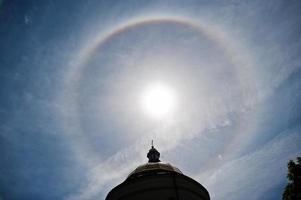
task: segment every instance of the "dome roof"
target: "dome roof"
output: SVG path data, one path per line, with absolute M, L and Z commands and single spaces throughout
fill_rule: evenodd
M 149 162 L 147 163 L 139 166 L 132 172 L 131 172 L 127 178 L 128 179 L 143 176 L 151 174 L 158 174 L 173 173 L 177 173 L 182 174 L 182 172 L 177 168 L 168 163 L 156 162 Z
M 201 184 L 189 177 L 185 175 L 177 168 L 168 163 L 164 163 L 160 161 L 160 153 L 154 147 L 152 141 L 152 145 L 147 155 L 148 163 L 140 165 L 133 171 L 132 171 L 124 181 L 109 192 L 105 200 L 139 200 L 143 199 L 147 200 L 160 199 L 172 199 L 170 200 L 178 199 L 201 200 L 211 200 L 208 191 Z
M 155 149 L 153 145 L 153 141 L 152 140 L 152 145 L 147 155 L 148 160 L 149 159 L 148 163 L 138 166 L 134 171 L 129 174 L 126 180 L 139 177 L 150 175 L 159 174 L 175 173 L 182 174 L 182 172 L 177 168 L 168 163 L 164 163 L 160 161 L 160 153 Z

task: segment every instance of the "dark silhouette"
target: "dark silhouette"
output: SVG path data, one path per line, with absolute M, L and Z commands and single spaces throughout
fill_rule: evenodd
M 153 141 L 151 147 L 147 155 L 148 162 L 139 166 L 133 171 L 129 174 L 125 181 L 124 181 L 109 192 L 106 198 L 106 200 L 176 200 L 211 200 L 208 192 L 201 184 L 189 177 L 185 175 L 177 168 L 170 164 L 166 163 L 160 161 L 160 153 L 154 148 Z
M 287 177 L 289 181 L 289 182 L 285 188 L 283 194 L 282 199 L 285 200 L 300 200 L 301 198 L 301 157 L 297 157 L 297 163 L 296 163 L 292 160 L 289 161 L 287 165 L 288 168 L 288 172 Z
M 151 148 L 148 153 L 147 156 L 147 158 L 149 159 L 148 163 L 149 162 L 153 163 L 160 162 L 159 157 L 160 159 L 160 153 L 154 148 L 153 143 L 153 139 L 152 142 Z

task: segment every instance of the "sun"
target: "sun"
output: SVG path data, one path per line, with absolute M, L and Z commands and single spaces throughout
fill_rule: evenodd
M 173 112 L 175 108 L 176 102 L 176 95 L 174 90 L 169 86 L 165 84 L 161 83 L 154 83 L 152 84 L 151 84 L 147 87 L 142 95 L 141 101 L 142 107 L 145 113 L 154 118 L 160 119 L 163 117 L 167 116 Z

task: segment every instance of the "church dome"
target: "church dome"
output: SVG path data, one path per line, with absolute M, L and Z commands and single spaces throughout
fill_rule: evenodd
M 168 163 L 164 163 L 160 161 L 160 153 L 152 145 L 147 155 L 148 163 L 139 166 L 133 171 L 129 174 L 125 181 L 118 185 L 109 192 L 105 200 L 142 200 L 180 200 L 211 200 L 208 191 L 201 184 L 189 177 L 183 174 L 179 169 Z
M 171 173 L 177 173 L 182 174 L 182 172 L 177 168 L 168 163 L 158 162 L 149 162 L 147 163 L 139 166 L 132 172 L 131 172 L 127 178 L 128 179 L 130 179 L 140 177 L 150 175 L 160 174 Z

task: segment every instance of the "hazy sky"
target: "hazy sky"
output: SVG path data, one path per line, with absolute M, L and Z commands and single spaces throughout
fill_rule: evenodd
M 282 191 L 286 183 L 286 162 L 301 155 L 301 5 L 299 0 L 224 0 L 176 0 L 172 1 L 154 0 L 105 0 L 59 1 L 0 0 L 0 199 L 11 200 L 55 199 L 74 200 L 89 200 L 104 199 L 110 189 L 123 181 L 129 173 L 139 165 L 147 162 L 146 154 L 153 138 L 156 147 L 161 153 L 161 160 L 175 165 L 185 174 L 197 180 L 208 189 L 212 200 L 257 200 L 270 200 L 281 199 Z M 141 95 L 152 85 L 159 83 L 166 85 L 174 90 L 176 102 L 172 113 L 161 118 L 154 118 L 147 114 L 141 105 Z

